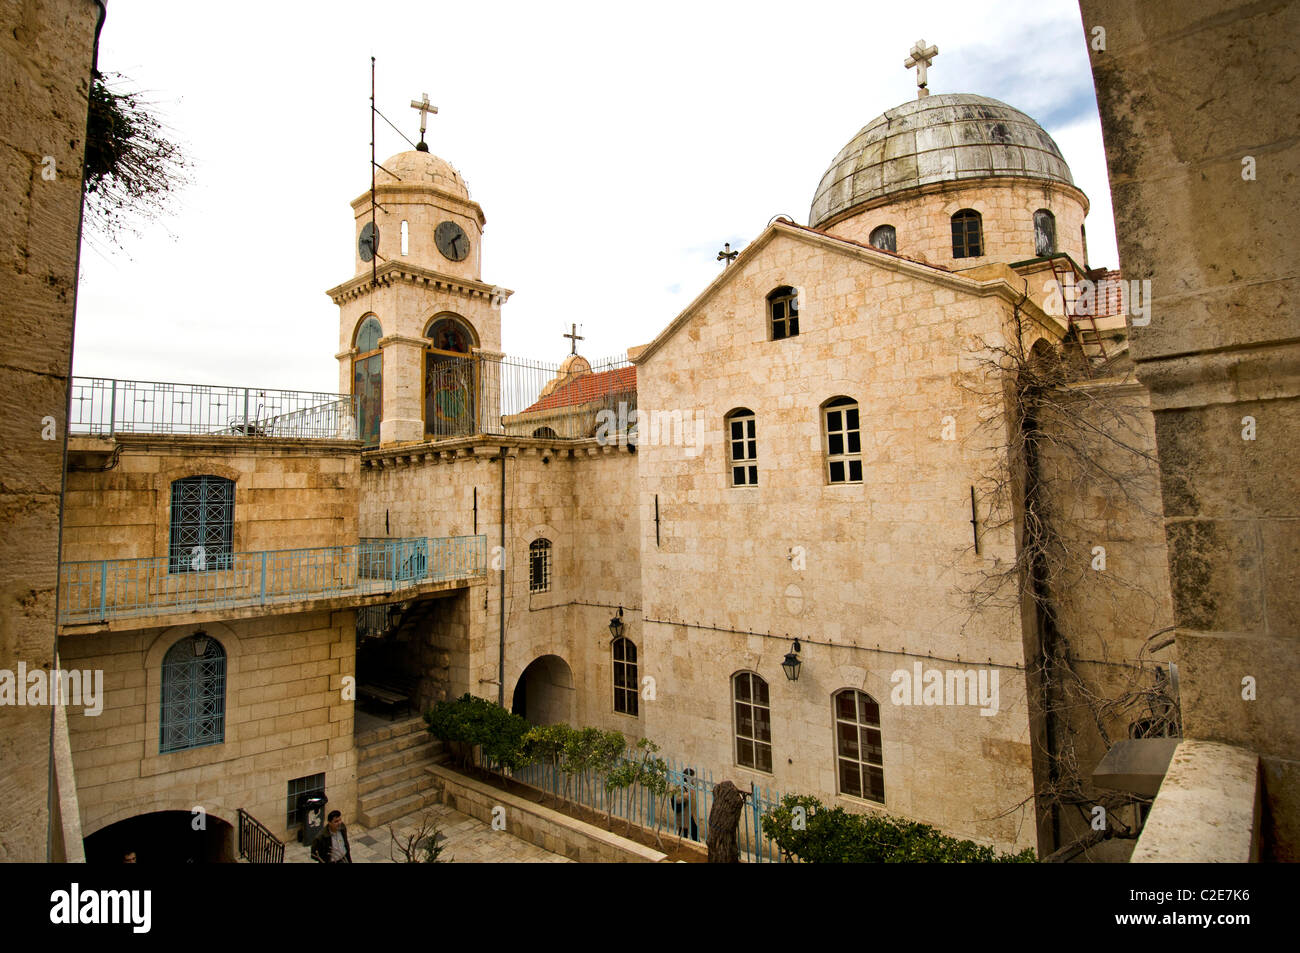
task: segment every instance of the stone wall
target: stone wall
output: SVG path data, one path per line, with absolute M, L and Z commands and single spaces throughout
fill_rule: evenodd
M 0 154 L 3 158 L 2 229 L 6 265 L 0 278 L 0 336 L 5 341 L 0 371 L 0 393 L 7 411 L 0 422 L 0 610 L 0 669 L 13 671 L 21 661 L 31 670 L 52 668 L 55 663 L 56 590 L 59 560 L 58 528 L 79 249 L 82 177 L 89 85 L 101 7 L 89 0 L 6 0 L 0 15 Z M 47 856 L 51 707 L 2 707 L 0 715 L 0 860 L 32 862 L 64 858 Z
M 1081 0 L 1086 38 L 1104 28 L 1104 49 L 1089 48 L 1102 120 L 1121 259 L 1126 278 L 1152 281 L 1151 324 L 1131 331 L 1138 376 L 1150 391 L 1159 454 L 1186 737 L 1235 745 L 1260 754 L 1266 812 L 1264 856 L 1286 861 L 1300 857 L 1300 723 L 1295 716 L 1295 685 L 1300 678 L 1295 642 L 1300 628 L 1300 554 L 1296 531 L 1300 499 L 1293 449 L 1300 443 L 1300 314 L 1294 252 L 1300 238 L 1293 209 L 1300 150 L 1295 134 L 1298 97 L 1293 39 L 1300 30 L 1300 7 L 1293 3 L 1249 3 L 1238 0 L 1130 4 L 1113 0 Z
M 96 716 L 70 708 L 68 722 L 80 800 L 82 829 L 85 835 L 137 814 L 167 810 L 190 811 L 196 806 L 234 825 L 237 809 L 244 808 L 282 839 L 287 835 L 286 804 L 289 780 L 325 772 L 329 803 L 347 813 L 355 812 L 356 758 L 353 747 L 353 701 L 343 701 L 343 677 L 354 675 L 355 613 L 351 610 L 265 617 L 254 620 L 61 638 L 60 651 L 63 668 L 104 672 L 103 712 Z M 221 643 L 227 658 L 224 741 L 218 745 L 159 754 L 162 660 L 168 649 L 200 628 Z
M 958 270 L 997 261 L 1008 263 L 1036 258 L 1034 212 L 1042 208 L 1054 213 L 1058 251 L 1067 253 L 1080 265 L 1087 263 L 1082 231 L 1088 203 L 1081 191 L 1052 182 L 1033 183 L 1012 179 L 982 181 L 978 186 L 956 184 L 920 189 L 913 194 L 893 195 L 838 222 L 822 227 L 828 233 L 868 244 L 874 228 L 884 224 L 895 226 L 898 254 L 947 268 Z M 984 254 L 977 258 L 953 258 L 951 216 L 962 209 L 972 209 L 981 213 Z
M 69 471 L 64 499 L 63 561 L 164 557 L 168 556 L 172 481 L 190 476 L 212 474 L 235 482 L 233 551 L 244 552 L 354 545 L 358 542 L 359 457 L 356 444 L 281 440 L 269 438 L 205 438 L 132 435 L 118 438 L 122 450 L 113 468 L 99 472 Z
M 777 227 L 771 239 L 747 249 L 747 262 L 638 359 L 642 443 L 639 449 L 646 673 L 657 678 L 659 700 L 647 705 L 646 733 L 668 750 L 720 775 L 806 793 L 856 809 L 870 809 L 872 802 L 838 796 L 832 695 L 844 687 L 865 691 L 881 704 L 886 808 L 1004 847 L 1034 845 L 1032 777 L 1020 617 L 1015 605 L 973 610 L 962 591 L 975 575 L 1015 560 L 1012 528 L 981 526 L 981 555 L 972 552 L 970 489 L 987 470 L 1005 466 L 978 423 L 1003 411 L 963 387 L 976 373 L 976 342 L 1002 335 L 1018 293 L 999 280 L 1004 296 L 980 294 L 981 286 L 869 252 L 859 252 Z M 927 668 L 996 671 L 1001 692 L 996 716 L 983 716 L 975 706 L 891 705 L 892 673 Z M 736 766 L 730 694 L 733 673 L 756 671 L 771 689 L 774 767 L 770 774 Z M 820 407 L 838 394 L 858 400 L 862 424 L 863 483 L 827 483 Z M 757 414 L 758 486 L 731 487 L 721 430 L 725 414 L 739 406 Z M 788 284 L 802 288 L 798 337 L 767 341 L 765 297 L 772 288 Z M 706 438 L 693 447 L 647 440 L 645 414 L 672 408 L 703 422 Z M 779 665 L 795 637 L 804 639 L 800 681 L 788 682 Z M 661 517 L 661 542 L 653 540 L 655 496 Z

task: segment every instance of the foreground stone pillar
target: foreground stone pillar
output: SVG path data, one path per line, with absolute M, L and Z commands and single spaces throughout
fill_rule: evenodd
M 78 260 L 83 162 L 89 87 L 100 7 L 90 0 L 34 0 L 3 4 L 0 51 L 0 147 L 3 151 L 0 215 L 4 220 L 5 266 L 0 272 L 0 339 L 4 342 L 0 373 L 0 505 L 0 671 L 15 674 L 20 663 L 43 679 L 55 665 L 59 524 Z M 40 862 L 61 857 L 48 855 L 51 785 L 51 728 L 53 709 L 48 703 L 36 706 L 0 705 L 0 861 Z
M 1230 744 L 1260 755 L 1265 803 L 1263 858 L 1300 860 L 1300 722 L 1295 684 L 1300 683 L 1300 421 L 1300 328 L 1295 261 L 1300 235 L 1294 208 L 1300 172 L 1300 141 L 1295 134 L 1300 94 L 1293 38 L 1300 32 L 1300 4 L 1214 0 L 1132 4 L 1127 0 L 1080 0 L 1103 126 L 1124 278 L 1150 281 L 1150 324 L 1132 328 L 1132 352 L 1154 409 L 1179 660 L 1185 737 Z

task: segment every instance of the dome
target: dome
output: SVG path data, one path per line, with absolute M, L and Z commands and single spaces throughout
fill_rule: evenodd
M 465 199 L 469 198 L 468 188 L 459 173 L 446 161 L 428 152 L 410 150 L 395 155 L 384 161 L 381 168 L 376 170 L 376 185 L 400 185 L 423 184 Z
M 810 209 L 809 224 L 815 229 L 855 207 L 889 195 L 933 183 L 1010 176 L 1053 181 L 1073 186 L 1071 173 L 1056 143 L 1031 117 L 995 99 L 971 94 L 936 94 L 913 100 L 882 114 L 858 132 L 840 152 L 822 177 Z

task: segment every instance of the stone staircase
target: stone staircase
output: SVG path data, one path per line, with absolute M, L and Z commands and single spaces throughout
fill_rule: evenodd
M 424 769 L 431 765 L 444 763 L 448 759 L 441 742 L 429 735 L 422 717 L 416 716 L 367 731 L 356 738 L 358 758 L 358 823 L 365 828 L 376 828 L 430 805 L 437 800 L 436 779 Z

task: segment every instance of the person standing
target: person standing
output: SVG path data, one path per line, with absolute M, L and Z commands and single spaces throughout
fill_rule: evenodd
M 341 811 L 335 810 L 329 813 L 326 825 L 313 841 L 311 849 L 312 860 L 323 863 L 352 863 L 346 825 L 343 823 Z

